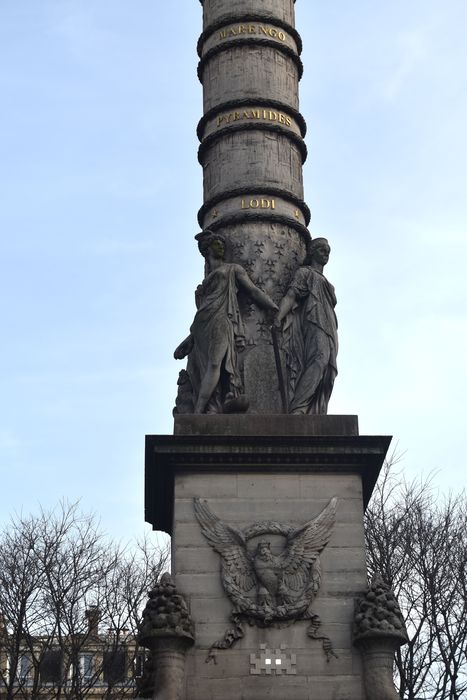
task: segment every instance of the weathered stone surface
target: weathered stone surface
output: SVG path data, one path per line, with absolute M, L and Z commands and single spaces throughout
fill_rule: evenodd
M 174 359 L 182 359 L 188 356 L 187 369 L 182 371 L 187 381 L 180 381 L 175 413 L 214 413 L 245 412 L 249 407 L 237 358 L 245 348 L 245 333 L 237 296 L 238 289 L 242 288 L 258 306 L 264 310 L 275 311 L 277 307 L 267 294 L 254 285 L 245 270 L 239 264 L 225 262 L 225 239 L 218 234 L 206 233 L 199 239 L 199 247 L 206 261 L 206 276 L 196 293 L 197 311 L 188 336 L 174 351 Z
M 357 599 L 353 630 L 355 643 L 361 640 L 376 637 L 395 637 L 402 645 L 408 641 L 407 630 L 396 598 L 390 586 L 383 581 L 380 577 L 376 577 L 372 582 L 368 590 Z
M 246 14 L 250 14 L 252 10 L 252 4 L 251 0 L 203 0 L 203 6 L 204 22 L 206 26 L 214 22 L 227 15 L 234 14 L 240 17 Z M 278 17 L 294 26 L 295 14 L 295 9 L 294 0 L 256 0 L 254 4 L 255 9 L 273 17 Z
M 340 524 L 336 524 L 335 530 L 335 534 L 332 541 L 329 545 L 329 549 L 333 550 L 334 547 L 341 548 L 349 548 L 360 547 L 364 539 L 363 528 L 362 523 L 353 523 L 351 528 L 344 521 Z M 178 527 L 177 550 L 186 548 L 191 551 L 195 548 L 204 546 L 203 536 L 199 530 L 194 528 L 188 523 L 181 522 Z M 178 484 L 184 491 L 190 485 L 188 484 L 186 488 L 183 482 L 178 482 Z M 205 492 L 206 499 L 210 497 L 209 492 Z M 310 502 L 314 509 L 316 504 Z M 210 476 L 211 484 L 214 480 Z M 342 485 L 343 491 L 346 485 Z M 357 509 L 360 510 L 360 503 Z
M 372 469 L 376 477 L 390 439 L 358 436 L 356 417 L 322 416 L 224 416 L 178 416 L 176 430 L 186 434 L 148 439 L 148 470 L 156 469 L 156 479 L 148 483 L 148 498 L 155 498 L 154 487 L 174 489 L 161 492 L 161 503 L 175 499 L 170 521 L 173 539 L 173 570 L 178 589 L 185 596 L 197 628 L 197 644 L 187 655 L 185 686 L 187 699 L 215 697 L 221 687 L 223 700 L 236 700 L 240 697 L 270 697 L 277 700 L 294 700 L 298 697 L 330 699 L 338 697 L 363 700 L 361 655 L 352 644 L 351 635 L 355 598 L 366 588 L 364 536 L 362 522 L 362 486 Z M 328 544 L 321 554 L 322 581 L 312 605 L 313 613 L 319 616 L 318 628 L 337 656 L 327 661 L 323 648 L 324 641 L 308 637 L 309 621 L 297 622 L 287 627 L 246 627 L 233 649 L 216 651 L 216 663 L 205 664 L 206 658 L 214 641 L 223 639 L 227 629 L 235 627 L 230 618 L 231 606 L 222 584 L 220 557 L 207 542 L 197 521 L 193 503 L 194 498 L 208 499 L 210 508 L 225 523 L 244 530 L 257 521 L 277 521 L 297 528 L 318 515 L 334 496 L 338 499 L 335 525 Z M 296 675 L 250 675 L 250 655 L 259 654 L 262 643 L 274 649 L 285 645 L 286 653 L 296 655 Z M 271 533 L 268 537 L 273 553 L 282 551 L 284 536 Z M 253 421 L 250 435 L 243 435 L 249 420 Z M 258 436 L 259 426 L 273 434 Z M 209 434 L 210 426 L 216 426 L 219 435 Z M 251 547 L 256 546 L 257 539 L 251 539 Z
M 393 678 L 393 665 L 394 655 L 397 649 L 408 642 L 408 636 L 403 617 L 394 593 L 390 586 L 383 581 L 381 577 L 377 576 L 373 580 L 367 591 L 356 599 L 353 635 L 354 643 L 362 653 L 363 663 L 363 675 L 367 698 L 373 700 L 396 700 L 399 696 L 395 688 Z
M 245 47 L 234 47 L 216 55 L 206 65 L 203 70 L 204 106 L 205 112 L 228 101 L 266 97 L 271 101 L 278 102 L 298 109 L 298 83 L 299 75 L 297 67 L 292 59 L 280 53 L 278 44 L 277 49 L 267 46 Z
M 329 260 L 330 247 L 326 238 L 316 238 L 310 243 L 306 259 L 296 272 L 286 294 L 281 301 L 279 311 L 275 319 L 277 353 L 280 347 L 285 355 L 286 377 L 282 380 L 286 387 L 284 392 L 287 396 L 287 412 L 295 415 L 312 414 L 326 414 L 337 371 L 337 356 L 338 348 L 337 321 L 334 309 L 336 300 L 334 288 L 324 276 L 323 269 Z
M 273 480 L 275 475 L 316 475 L 316 488 L 321 488 L 322 508 L 325 504 L 322 477 L 326 474 L 332 475 L 332 480 L 337 475 L 352 475 L 351 484 L 355 496 L 355 477 L 360 478 L 363 490 L 363 505 L 367 504 L 390 442 L 390 438 L 350 435 L 327 436 L 275 435 L 244 436 L 228 435 L 179 435 L 175 436 L 146 436 L 146 519 L 157 529 L 172 533 L 174 513 L 173 502 L 175 478 L 182 475 L 203 473 L 217 475 L 213 482 L 222 478 L 233 480 L 244 474 L 254 475 L 259 474 Z M 238 498 L 229 516 L 237 520 L 242 518 L 242 508 L 246 509 L 250 519 L 274 518 L 274 500 L 269 507 L 263 498 L 247 501 Z M 300 504 L 288 496 L 290 510 L 296 508 L 300 519 L 306 514 Z M 352 522 L 361 526 L 362 510 L 361 501 L 352 518 Z M 339 512 L 345 513 L 346 504 L 346 499 L 339 504 Z M 312 486 L 306 486 L 308 498 L 313 497 Z M 183 509 L 180 501 L 178 518 L 182 518 Z M 191 496 L 203 497 L 203 492 L 198 491 Z M 267 510 L 273 515 L 264 515 Z M 335 495 L 330 492 L 328 499 Z
M 174 419 L 174 435 L 200 435 L 275 436 L 280 435 L 289 436 L 353 436 L 358 435 L 358 416 L 346 415 L 305 415 L 301 416 L 279 415 L 233 415 L 201 415 L 177 415 Z
M 275 520 L 256 522 L 242 529 L 220 519 L 211 509 L 208 502 L 195 498 L 193 502 L 196 518 L 206 539 L 215 552 L 222 557 L 222 584 L 233 605 L 231 617 L 236 631 L 226 630 L 224 637 L 212 643 L 211 650 L 230 648 L 236 641 L 244 636 L 244 624 L 256 625 L 262 628 L 269 628 L 272 624 L 304 620 L 311 621 L 307 634 L 326 643 L 326 654 L 332 654 L 332 645 L 328 638 L 321 634 L 318 638 L 319 620 L 310 607 L 319 589 L 321 581 L 320 555 L 328 543 L 333 531 L 336 517 L 337 500 L 334 496 L 318 515 L 298 527 Z M 191 557 L 191 552 L 186 552 L 184 558 L 179 549 L 179 568 L 191 567 L 195 572 L 199 565 L 199 557 Z
M 231 700 L 239 697 L 284 700 L 294 700 L 298 697 L 324 699 L 338 697 L 359 700 L 363 698 L 361 662 L 359 652 L 352 646 L 351 629 L 354 612 L 354 599 L 366 586 L 364 541 L 363 534 L 360 477 L 355 474 L 340 475 L 308 474 L 245 474 L 237 472 L 211 474 L 211 483 L 218 482 L 211 492 L 219 491 L 209 502 L 218 516 L 238 527 L 246 527 L 256 519 L 283 520 L 299 526 L 306 512 L 309 519 L 319 513 L 333 494 L 333 488 L 339 489 L 340 495 L 335 527 L 328 545 L 321 555 L 322 584 L 313 604 L 313 610 L 321 619 L 323 634 L 328 637 L 338 657 L 327 661 L 320 642 L 307 637 L 307 622 L 296 623 L 288 627 L 261 629 L 247 627 L 243 638 L 239 639 L 233 649 L 217 652 L 216 663 L 204 663 L 213 640 L 221 638 L 231 623 L 229 604 L 221 583 L 219 558 L 202 537 L 195 539 L 196 518 L 190 496 L 195 497 L 206 487 L 206 475 L 202 474 L 199 486 L 196 474 L 179 474 L 175 484 L 175 526 L 173 537 L 175 548 L 174 567 L 178 586 L 186 595 L 197 626 L 197 645 L 187 658 L 187 697 L 215 697 L 222 687 L 222 697 Z M 262 642 L 273 648 L 285 644 L 287 652 L 295 654 L 297 659 L 296 676 L 250 676 L 250 654 L 258 654 Z M 351 522 L 355 524 L 352 546 L 347 546 L 341 538 Z M 315 485 L 320 498 L 310 498 Z
M 298 197 L 303 198 L 302 156 L 296 145 L 285 135 L 275 134 L 265 131 L 248 131 L 245 133 L 237 132 L 225 135 L 222 140 L 215 140 L 203 158 L 204 173 L 205 200 L 215 196 L 225 190 L 239 188 L 252 188 L 262 187 L 266 193 L 270 189 L 282 187 Z M 251 155 L 259 150 L 268 152 L 264 159 L 256 160 Z M 249 157 L 251 163 L 246 175 L 241 167 Z M 246 200 L 244 206 L 248 205 Z

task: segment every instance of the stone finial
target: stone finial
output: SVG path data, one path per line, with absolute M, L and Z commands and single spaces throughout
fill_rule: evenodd
M 185 638 L 189 641 L 194 642 L 194 630 L 192 621 L 184 598 L 178 593 L 170 574 L 164 573 L 155 588 L 149 592 L 149 600 L 144 611 L 139 633 L 139 643 L 143 646 L 150 648 L 154 647 L 154 641 L 161 638 L 174 637 Z
M 401 611 L 391 587 L 378 576 L 374 578 L 367 592 L 358 598 L 356 602 L 353 632 L 354 643 L 362 654 L 364 686 L 367 700 L 398 700 L 399 696 L 395 688 L 393 678 L 393 670 L 394 656 L 397 649 L 408 641 L 407 633 Z
M 390 586 L 384 582 L 380 576 L 376 576 L 365 594 L 358 598 L 356 602 L 353 632 L 354 642 L 371 637 L 392 637 L 400 639 L 400 646 L 408 641 L 407 633 L 403 617 L 396 598 Z
M 153 700 L 181 700 L 185 681 L 185 658 L 187 650 L 194 642 L 194 627 L 184 598 L 178 593 L 170 574 L 164 573 L 155 588 L 149 592 L 149 600 L 144 611 L 138 637 L 139 643 L 150 650 L 149 657 L 149 664 L 145 669 L 144 679 L 139 690 L 139 697 L 149 697 Z

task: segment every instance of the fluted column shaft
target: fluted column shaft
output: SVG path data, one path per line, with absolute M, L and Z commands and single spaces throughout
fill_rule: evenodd
M 203 32 L 197 45 L 200 58 L 198 74 L 203 86 L 204 114 L 198 126 L 199 160 L 203 168 L 204 201 L 199 213 L 200 228 L 221 232 L 227 239 L 227 259 L 242 265 L 255 283 L 277 302 L 282 297 L 294 272 L 304 259 L 310 213 L 303 199 L 302 166 L 307 154 L 304 139 L 307 125 L 299 111 L 298 85 L 302 72 L 301 54 L 302 42 L 295 28 L 294 0 L 203 0 Z M 247 332 L 247 349 L 242 359 L 245 384 L 253 412 L 277 412 L 281 410 L 268 321 L 247 298 L 241 301 Z

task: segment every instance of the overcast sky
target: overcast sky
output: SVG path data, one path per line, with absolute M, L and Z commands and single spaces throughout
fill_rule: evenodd
M 143 461 L 145 433 L 170 433 L 179 365 L 172 358 L 173 349 L 185 336 L 194 314 L 193 290 L 202 278 L 202 262 L 193 239 L 202 198 L 202 172 L 197 160 L 196 125 L 202 114 L 202 89 L 196 77 L 196 42 L 201 30 L 201 5 L 195 0 L 0 0 L 0 298 L 1 312 L 0 465 L 2 489 L 0 524 L 13 512 L 53 505 L 62 497 L 81 498 L 84 509 L 99 512 L 105 530 L 121 538 L 149 531 L 143 517 Z M 465 0 L 296 1 L 297 27 L 304 40 L 301 110 L 308 124 L 305 195 L 312 212 L 311 234 L 328 236 L 333 250 L 326 270 L 337 291 L 340 335 L 339 372 L 329 412 L 359 414 L 361 434 L 391 434 L 405 455 L 403 465 L 408 478 L 436 471 L 436 484 L 445 491 L 466 486 L 467 420 L 466 240 L 467 206 L 467 5 Z

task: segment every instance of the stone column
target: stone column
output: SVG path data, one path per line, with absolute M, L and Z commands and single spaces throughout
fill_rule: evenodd
M 278 302 L 283 295 L 294 272 L 304 259 L 310 213 L 303 199 L 302 165 L 307 155 L 304 139 L 307 126 L 299 111 L 298 85 L 303 69 L 300 57 L 302 43 L 294 25 L 294 0 L 203 0 L 204 29 L 198 43 L 199 61 L 198 75 L 203 86 L 204 114 L 198 126 L 200 164 L 203 168 L 204 202 L 198 217 L 201 228 L 221 232 L 227 240 L 227 260 L 243 265 L 255 283 Z M 246 299 L 242 299 L 247 335 L 247 350 L 241 358 L 252 411 L 266 413 L 281 412 L 269 326 L 262 312 Z
M 399 700 L 400 696 L 396 691 L 393 680 L 393 669 L 395 653 L 402 643 L 400 638 L 391 636 L 381 637 L 374 636 L 355 642 L 362 655 L 364 684 L 367 700 Z
M 164 574 L 158 584 L 149 594 L 149 600 L 144 611 L 139 636 L 139 643 L 150 650 L 150 663 L 145 670 L 142 686 L 137 692 L 138 697 L 151 698 L 155 700 L 185 700 L 185 662 L 186 652 L 194 644 L 194 627 L 184 599 L 178 592 L 169 574 Z

